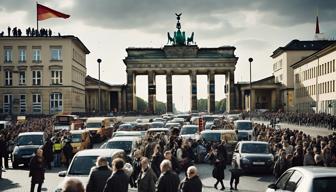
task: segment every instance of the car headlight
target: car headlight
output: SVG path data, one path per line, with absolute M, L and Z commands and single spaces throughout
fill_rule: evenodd
M 250 162 L 250 160 L 244 157 L 244 158 L 241 159 L 241 163 L 244 164 L 249 164 Z

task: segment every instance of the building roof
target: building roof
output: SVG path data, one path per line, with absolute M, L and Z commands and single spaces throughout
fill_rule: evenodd
M 292 68 L 295 69 L 314 60 L 325 55 L 330 53 L 336 51 L 336 42 L 334 42 L 334 43 L 317 52 L 314 53 L 307 57 L 306 57 L 299 61 L 291 65 Z
M 261 83 L 265 83 L 278 84 L 280 85 L 280 83 L 274 83 L 274 80 L 275 78 L 273 74 L 272 76 L 266 77 L 262 79 L 251 82 L 252 84 L 253 85 Z M 243 86 L 245 85 L 249 85 L 249 82 L 237 82 L 236 84 Z
M 89 75 L 87 75 L 85 79 L 86 83 L 87 86 L 89 82 L 92 82 L 97 84 L 98 86 L 99 80 L 95 78 L 94 78 Z M 122 87 L 126 85 L 123 84 L 110 84 L 106 82 L 102 81 L 100 81 L 101 85 L 109 87 Z
M 295 39 L 288 43 L 286 46 L 277 48 L 270 57 L 274 58 L 286 51 L 311 51 L 315 50 L 317 51 L 322 49 L 336 42 L 335 40 L 314 40 L 302 41 Z
M 0 40 L 49 40 L 66 39 L 71 39 L 74 43 L 75 44 L 84 51 L 85 54 L 89 54 L 90 53 L 89 49 L 85 46 L 79 38 L 73 35 L 66 35 L 62 36 L 52 36 L 48 37 L 34 36 L 2 36 L 1 35 Z

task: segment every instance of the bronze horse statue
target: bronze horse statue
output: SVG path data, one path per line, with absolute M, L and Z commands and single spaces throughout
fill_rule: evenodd
M 187 38 L 187 45 L 191 44 L 189 43 L 194 43 L 193 38 L 194 40 L 194 32 L 192 32 L 191 36 Z
M 167 44 L 172 43 L 174 43 L 175 42 L 173 37 L 171 37 L 169 32 L 167 33 L 168 39 L 168 40 Z

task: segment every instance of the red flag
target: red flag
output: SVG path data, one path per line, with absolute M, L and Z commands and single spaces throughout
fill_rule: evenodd
M 65 19 L 70 17 L 70 15 L 65 14 L 52 9 L 47 7 L 40 4 L 37 4 L 37 19 L 38 21 L 45 20 L 51 18 L 56 18 L 58 17 L 63 18 Z

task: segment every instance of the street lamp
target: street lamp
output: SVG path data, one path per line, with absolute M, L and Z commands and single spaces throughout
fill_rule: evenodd
M 250 120 L 252 119 L 251 115 L 252 105 L 252 89 L 251 74 L 251 64 L 253 60 L 253 58 L 249 58 L 248 60 L 250 65 L 250 80 L 249 84 L 250 90 L 250 95 L 249 100 L 250 108 L 249 112 Z
M 99 88 L 98 93 L 98 111 L 100 115 L 101 109 L 101 88 L 100 73 L 100 64 L 102 60 L 99 58 L 97 59 L 98 65 L 98 80 L 99 78 L 98 86 L 98 90 Z

